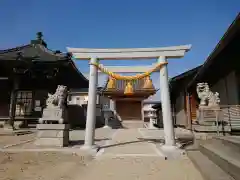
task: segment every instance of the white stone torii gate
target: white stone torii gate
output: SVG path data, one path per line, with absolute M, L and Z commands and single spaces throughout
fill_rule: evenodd
M 94 143 L 95 133 L 96 111 L 96 93 L 98 82 L 98 71 L 97 67 L 93 64 L 98 62 L 100 60 L 112 60 L 116 59 L 120 60 L 125 59 L 152 59 L 157 58 L 159 63 L 166 63 L 168 58 L 179 58 L 184 57 L 185 53 L 191 49 L 191 45 L 184 45 L 182 46 L 177 46 L 158 48 L 143 48 L 109 49 L 102 49 L 80 48 L 73 48 L 67 47 L 68 52 L 72 53 L 75 59 L 80 60 L 90 60 L 89 85 L 89 89 L 88 93 L 89 95 L 87 111 L 87 117 L 85 137 L 85 141 L 83 149 L 92 151 L 98 148 Z M 165 142 L 164 148 L 169 149 L 175 149 L 175 136 L 171 111 L 171 107 L 169 90 L 168 79 L 168 75 L 167 64 L 161 68 L 160 73 L 160 87 L 162 107 L 162 112 L 164 128 Z

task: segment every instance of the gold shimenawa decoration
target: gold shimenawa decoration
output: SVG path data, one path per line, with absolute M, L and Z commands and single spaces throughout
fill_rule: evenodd
M 131 76 L 124 76 L 117 74 L 113 72 L 111 72 L 101 64 L 95 63 L 89 63 L 93 65 L 94 65 L 101 71 L 109 76 L 110 78 L 108 83 L 107 86 L 108 89 L 114 89 L 115 87 L 115 81 L 118 80 L 123 80 L 128 81 L 126 86 L 125 89 L 124 94 L 127 95 L 133 95 L 134 93 L 131 80 L 132 81 L 135 80 L 143 79 L 141 78 L 146 78 L 146 80 L 144 84 L 144 89 L 152 88 L 153 87 L 152 82 L 150 78 L 150 74 L 159 69 L 164 65 L 168 63 L 167 62 L 161 63 L 156 64 L 153 68 L 146 72 L 139 74 L 138 74 Z
M 124 93 L 126 95 L 133 95 L 134 93 L 134 92 L 131 82 L 127 82 L 127 84 L 125 88 Z
M 144 83 L 143 88 L 144 89 L 153 89 L 152 79 L 151 81 L 150 76 L 147 76 Z
M 159 63 L 151 69 L 149 71 L 139 74 L 138 74 L 131 76 L 124 76 L 108 71 L 107 68 L 106 69 L 103 65 L 96 63 L 89 63 L 96 66 L 99 70 L 113 78 L 117 80 L 125 80 L 130 81 L 144 78 L 148 76 L 155 71 L 159 69 L 164 65 L 168 63 L 166 62 L 162 63 Z
M 110 77 L 107 85 L 107 89 L 115 89 L 115 79 L 114 79 L 111 77 Z

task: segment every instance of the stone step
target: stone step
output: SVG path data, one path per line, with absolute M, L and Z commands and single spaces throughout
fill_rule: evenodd
M 212 126 L 216 124 L 216 121 L 214 120 L 212 121 L 201 121 L 200 120 L 199 125 Z
M 217 141 L 219 141 L 219 143 L 221 143 L 225 146 L 230 147 L 235 151 L 240 153 L 240 136 L 217 136 L 213 138 Z
M 143 121 L 138 120 L 134 121 L 134 120 L 129 121 L 131 120 L 126 120 L 124 121 L 123 119 L 122 124 L 122 125 L 124 128 L 131 129 L 143 128 L 144 126 L 144 125 Z
M 201 120 L 203 121 L 198 121 L 199 126 L 200 125 L 211 126 L 216 126 L 217 123 L 216 120 Z M 226 126 L 229 124 L 228 121 L 218 121 L 219 126 L 221 126 L 221 124 L 224 124 Z
M 206 156 L 199 151 L 187 151 L 187 154 L 188 156 L 195 166 L 199 171 L 202 175 L 205 180 L 234 180 L 231 176 L 221 169 L 220 167 L 215 164 Z
M 219 125 L 218 127 L 216 126 L 208 126 L 198 125 L 194 125 L 193 128 L 194 131 L 197 132 L 231 132 L 231 127 L 229 126 L 225 126 L 223 127 Z
M 235 149 L 230 146 L 226 146 L 222 143 L 221 142 L 214 139 L 210 140 L 208 140 L 204 142 L 201 143 L 199 147 L 199 150 L 212 161 L 227 173 L 231 176 L 236 179 L 240 179 L 240 154 Z
M 237 121 L 236 119 L 232 119 L 230 120 L 231 128 L 234 130 L 240 130 L 240 122 L 237 118 Z

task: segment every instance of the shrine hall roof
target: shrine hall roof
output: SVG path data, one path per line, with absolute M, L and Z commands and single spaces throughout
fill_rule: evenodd
M 33 61 L 52 61 L 71 60 L 71 54 L 69 53 L 62 53 L 62 52 L 58 50 L 54 51 L 47 48 L 47 44 L 42 38 L 42 33 L 38 31 L 36 40 L 30 40 L 32 41 L 28 44 L 19 46 L 12 48 L 0 50 L 0 60 L 20 60 L 20 58 L 30 59 Z
M 88 81 L 78 69 L 72 59 L 72 53 L 63 53 L 58 50 L 54 51 L 47 48 L 47 44 L 42 38 L 42 33 L 38 31 L 36 40 L 31 40 L 29 44 L 7 49 L 0 49 L 0 63 L 2 68 L 9 67 L 13 68 L 19 65 L 31 64 L 30 68 L 35 69 L 32 67 L 40 67 L 44 70 L 46 68 L 53 68 L 57 67 L 61 69 L 61 76 L 59 76 L 59 83 L 63 83 L 68 84 L 73 88 L 74 87 L 78 88 L 81 87 L 88 87 Z

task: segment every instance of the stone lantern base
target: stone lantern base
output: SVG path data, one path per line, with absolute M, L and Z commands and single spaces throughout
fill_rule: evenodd
M 154 125 L 155 123 L 155 119 L 154 118 L 150 118 L 148 129 L 157 129 Z

